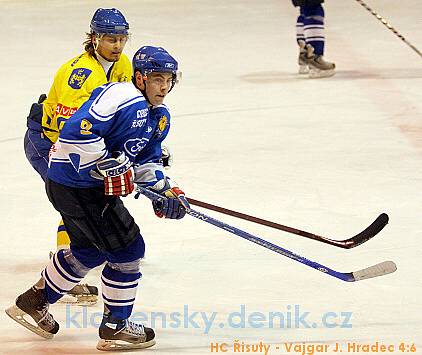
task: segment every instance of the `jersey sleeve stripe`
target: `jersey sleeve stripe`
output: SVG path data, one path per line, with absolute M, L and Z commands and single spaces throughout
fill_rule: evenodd
M 102 140 L 104 139 L 102 137 L 98 137 L 93 139 L 81 140 L 75 140 L 65 139 L 61 137 L 59 137 L 59 141 L 64 143 L 73 144 L 89 144 L 98 142 Z
M 122 109 L 135 103 L 145 101 L 145 100 L 142 96 L 138 96 L 136 97 L 131 99 L 121 105 L 118 106 L 115 111 L 107 115 L 102 115 L 95 111 L 96 110 L 92 107 L 95 105 L 90 106 L 89 112 L 92 116 L 98 120 L 102 121 L 106 121 L 113 117 L 116 113 L 118 111 Z

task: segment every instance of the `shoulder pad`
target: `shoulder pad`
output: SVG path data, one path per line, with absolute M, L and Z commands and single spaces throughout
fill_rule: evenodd
M 96 119 L 100 121 L 107 121 L 113 117 L 118 111 L 124 108 L 143 101 L 146 108 L 147 104 L 145 99 L 139 91 L 134 87 L 132 83 L 115 83 L 117 82 L 104 85 L 104 89 L 96 98 L 89 109 L 89 113 Z
M 152 115 L 163 114 L 170 116 L 170 112 L 169 107 L 164 104 L 160 104 L 162 105 L 152 106 L 150 110 Z

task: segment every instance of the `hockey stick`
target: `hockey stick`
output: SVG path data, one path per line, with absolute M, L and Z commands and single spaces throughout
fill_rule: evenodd
M 378 216 L 375 221 L 364 230 L 351 238 L 343 240 L 335 240 L 291 227 L 283 225 L 263 219 L 228 209 L 190 198 L 186 198 L 190 204 L 211 210 L 255 223 L 298 235 L 341 248 L 348 249 L 353 248 L 362 244 L 369 240 L 379 233 L 384 228 L 388 222 L 389 218 L 387 214 L 383 213 Z
M 399 38 L 411 48 L 421 57 L 422 57 L 422 55 L 421 51 L 412 44 L 405 39 L 403 35 L 402 35 L 390 24 L 381 16 L 373 10 L 362 0 L 355 0 L 373 15 L 390 30 Z
M 351 282 L 382 276 L 394 272 L 397 268 L 394 262 L 390 261 L 385 261 L 367 268 L 353 272 L 341 273 L 316 262 L 312 261 L 290 251 L 272 243 L 255 236 L 249 233 L 232 226 L 192 209 L 187 209 L 185 212 L 191 216 L 225 230 L 249 241 L 306 265 L 326 274 L 344 281 Z M 136 190 L 137 192 L 136 199 L 141 193 L 153 201 L 158 201 L 164 199 L 165 197 L 140 186 L 138 184 Z

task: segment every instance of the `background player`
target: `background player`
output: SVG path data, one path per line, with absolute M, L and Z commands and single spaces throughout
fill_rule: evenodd
M 47 172 L 48 157 L 51 146 L 57 141 L 59 134 L 65 123 L 88 98 L 95 88 L 108 82 L 126 82 L 131 80 L 132 70 L 129 59 L 122 52 L 128 39 L 129 31 L 129 25 L 124 16 L 120 11 L 114 8 L 108 9 L 99 8 L 95 12 L 91 21 L 90 30 L 84 43 L 85 47 L 85 52 L 71 59 L 61 66 L 55 76 L 54 81 L 47 97 L 41 95 L 39 102 L 32 105 L 30 114 L 27 121 L 28 128 L 24 140 L 24 146 L 27 159 L 45 181 Z M 96 303 L 98 292 L 97 287 L 80 284 L 70 291 L 71 298 L 66 297 L 66 301 L 75 301 L 81 304 Z M 62 220 L 57 231 L 57 249 L 69 248 L 70 241 Z
M 309 71 L 309 78 L 329 77 L 335 74 L 335 64 L 325 61 L 323 57 L 324 53 L 325 38 L 324 33 L 324 20 L 325 14 L 322 4 L 325 0 L 292 0 L 294 6 L 300 6 L 300 13 L 297 19 L 296 28 L 296 36 L 299 47 L 299 57 L 298 61 L 300 74 L 307 74 Z

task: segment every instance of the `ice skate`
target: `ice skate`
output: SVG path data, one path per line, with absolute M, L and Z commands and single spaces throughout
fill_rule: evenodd
M 145 327 L 141 324 L 134 323 L 128 320 L 113 320 L 111 316 L 109 315 L 104 317 L 100 326 L 99 331 L 100 340 L 97 345 L 97 349 L 105 351 L 126 350 L 147 348 L 155 345 L 155 334 L 153 329 Z
M 298 41 L 299 47 L 299 51 L 298 62 L 299 68 L 298 73 L 301 74 L 307 74 L 309 71 L 307 57 L 306 45 L 305 41 L 301 40 Z
M 98 288 L 95 286 L 91 286 L 87 284 L 78 284 L 72 288 L 69 292 L 62 297 L 58 302 L 62 303 L 73 304 L 83 306 L 88 306 L 96 304 L 98 300 Z
M 18 297 L 14 305 L 5 310 L 6 314 L 14 320 L 38 335 L 45 338 L 50 339 L 59 331 L 59 325 L 48 311 L 49 305 L 43 289 L 37 289 L 33 287 Z M 32 322 L 24 317 L 25 315 L 32 318 Z
M 79 284 L 74 287 L 57 302 L 62 303 L 78 305 L 83 306 L 88 306 L 96 304 L 98 300 L 98 289 L 96 286 L 92 286 L 87 284 Z M 49 255 L 49 259 L 53 258 L 54 253 L 50 251 Z
M 335 75 L 335 64 L 330 62 L 325 61 L 322 55 L 316 55 L 312 46 L 308 44 L 306 47 L 307 49 L 307 63 L 309 67 L 309 78 L 316 78 L 329 77 Z

